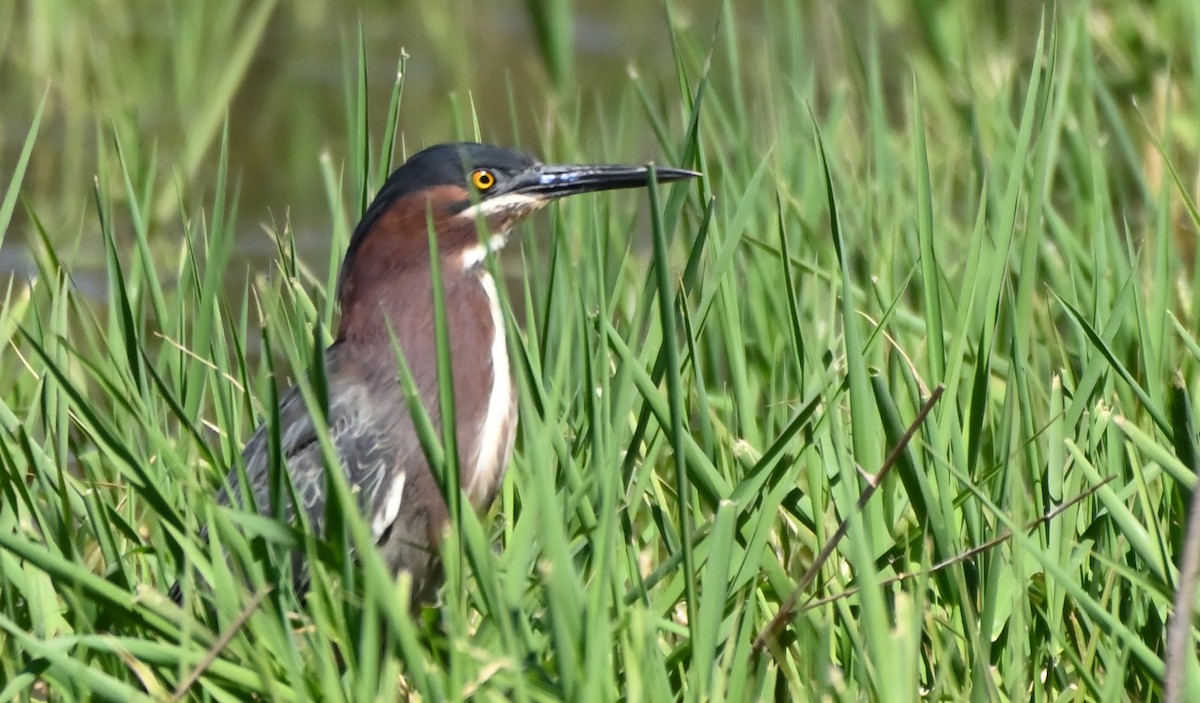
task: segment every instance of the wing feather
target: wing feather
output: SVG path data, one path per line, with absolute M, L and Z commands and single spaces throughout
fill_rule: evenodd
M 375 539 L 379 540 L 399 515 L 408 474 L 424 458 L 414 443 L 402 439 L 397 412 L 387 412 L 386 403 L 373 402 L 373 391 L 364 379 L 356 378 L 339 364 L 335 346 L 327 354 L 330 395 L 328 421 L 329 435 L 348 484 L 356 496 L 357 504 Z M 279 410 L 281 448 L 288 474 L 312 528 L 319 534 L 323 531 L 327 504 L 325 466 L 313 419 L 299 390 L 293 387 L 282 398 Z M 263 424 L 245 446 L 243 457 L 255 510 L 266 515 L 271 512 L 270 455 L 267 427 Z M 238 472 L 232 471 L 217 498 L 219 504 L 238 505 L 241 495 Z M 295 519 L 296 509 L 285 496 L 283 514 L 276 516 L 287 523 Z

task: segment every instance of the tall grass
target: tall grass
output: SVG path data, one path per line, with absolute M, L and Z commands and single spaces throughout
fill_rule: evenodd
M 56 98 L 66 77 L 50 70 L 49 103 L 31 90 L 23 136 L 5 153 L 0 238 L 31 253 L 35 273 L 6 285 L 0 332 L 0 700 L 426 700 L 917 699 L 1161 699 L 1167 622 L 1172 617 L 1198 438 L 1187 420 L 1200 382 L 1196 266 L 1200 10 L 1184 0 L 1145 7 L 1098 1 L 1046 8 L 879 2 L 858 15 L 819 3 L 724 4 L 717 14 L 670 2 L 652 16 L 672 48 L 672 66 L 634 72 L 597 117 L 584 99 L 562 9 L 533 22 L 556 94 L 527 148 L 553 161 L 652 160 L 702 170 L 704 178 L 668 188 L 568 200 L 520 231 L 493 271 L 510 282 L 503 295 L 521 414 L 516 456 L 490 515 L 462 511 L 444 547 L 447 581 L 440 608 L 409 618 L 406 584 L 387 575 L 343 481 L 334 480 L 328 536 L 214 505 L 212 495 L 259 421 L 277 429 L 277 398 L 296 383 L 313 409 L 321 403 L 321 355 L 335 321 L 335 262 L 305 259 L 290 221 L 244 210 L 228 144 L 237 120 L 224 121 L 244 54 L 220 53 L 215 84 L 183 146 L 150 149 L 114 120 L 79 116 L 98 136 L 94 182 L 82 168 L 59 175 L 92 184 L 86 201 L 66 184 L 61 208 L 81 217 L 48 227 L 46 185 L 26 180 L 31 159 L 65 122 Z M 407 111 L 398 77 L 390 95 L 371 93 L 364 33 L 346 35 L 345 150 L 295 157 L 326 190 L 333 252 L 342 252 L 356 215 L 403 151 Z M 526 133 L 458 96 L 444 140 Z M 198 6 L 170 29 L 180 46 L 206 47 L 228 16 Z M 244 273 L 244 219 L 260 220 L 275 251 L 271 268 Z M 105 282 L 98 297 L 79 282 L 73 259 L 98 241 Z M 300 602 L 285 577 L 293 551 L 314 565 L 311 594 Z M 847 534 L 799 591 L 802 576 L 845 521 Z M 263 26 L 250 24 L 226 45 L 252 52 Z M 0 33 L 6 69 L 32 46 Z M 527 87 L 511 87 L 511 122 L 526 121 Z M 1198 687 L 1195 619 L 1182 661 Z M 167 177 L 160 162 L 207 163 L 215 167 Z M 87 67 L 117 82 L 120 68 L 95 55 Z M 754 642 L 787 603 L 794 604 L 761 649 Z M 912 422 L 938 385 L 946 390 L 923 423 Z M 11 18 L 54 19 L 31 6 L 7 11 Z M 251 18 L 272 16 L 269 4 L 243 7 Z M 181 578 L 183 608 L 164 594 Z M 859 496 L 880 475 L 876 492 L 860 511 Z M 46 30 L 51 47 L 76 35 Z

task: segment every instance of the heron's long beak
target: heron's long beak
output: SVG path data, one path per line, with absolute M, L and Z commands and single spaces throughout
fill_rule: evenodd
M 575 194 L 608 190 L 644 187 L 648 184 L 650 169 L 645 166 L 613 165 L 545 165 L 539 164 L 531 168 L 514 180 L 509 192 L 538 197 L 548 200 Z M 665 183 L 700 176 L 699 172 L 673 168 L 655 168 L 654 173 L 656 182 Z

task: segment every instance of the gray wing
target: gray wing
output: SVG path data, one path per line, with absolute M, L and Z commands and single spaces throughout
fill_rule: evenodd
M 329 399 L 329 434 L 342 471 L 374 539 L 379 542 L 399 514 L 407 482 L 418 462 L 423 465 L 424 457 L 410 433 L 401 432 L 401 423 L 407 421 L 407 412 L 397 412 L 398 393 L 386 386 L 381 390 L 339 363 L 338 347 L 327 351 Z M 306 513 L 311 529 L 323 535 L 327 502 L 325 464 L 313 420 L 298 388 L 292 388 L 282 399 L 279 409 L 280 445 L 287 472 L 294 487 L 297 500 Z M 271 515 L 270 456 L 269 437 L 266 424 L 260 426 L 244 448 L 243 457 L 254 509 L 265 515 Z M 244 498 L 237 471 L 232 471 L 217 498 L 218 504 L 239 505 Z M 282 497 L 283 514 L 274 516 L 286 522 L 294 521 L 296 509 L 285 490 Z M 390 402 L 380 402 L 380 393 L 388 394 Z
M 410 571 L 414 577 L 413 604 L 430 599 L 438 586 L 440 573 L 429 536 L 445 519 L 445 508 L 439 499 L 407 410 L 390 374 L 365 379 L 355 366 L 341 361 L 341 349 L 337 344 L 326 351 L 329 398 L 329 432 L 340 467 L 357 498 L 356 503 L 389 565 Z M 313 530 L 322 535 L 325 523 L 326 494 L 325 464 L 312 420 L 302 396 L 295 387 L 284 395 L 279 407 L 280 445 L 287 471 Z M 268 435 L 266 425 L 260 426 L 242 451 L 254 511 L 271 515 Z M 216 498 L 219 505 L 242 505 L 244 501 L 238 471 L 231 471 Z M 307 591 L 309 571 L 303 560 L 293 557 L 293 577 L 297 593 Z M 286 522 L 294 521 L 296 510 L 285 491 L 282 502 L 283 514 L 276 517 Z M 181 585 L 177 581 L 169 590 L 170 599 L 182 604 Z M 401 519 L 401 504 L 408 502 L 410 506 Z M 201 540 L 207 539 L 207 526 L 201 526 Z

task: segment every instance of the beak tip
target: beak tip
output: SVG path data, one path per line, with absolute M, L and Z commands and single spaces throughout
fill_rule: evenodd
M 656 173 L 668 176 L 665 180 L 672 181 L 700 177 L 704 174 L 700 172 L 688 169 L 672 168 L 665 168 L 663 169 L 656 169 Z M 664 180 L 660 175 L 659 180 Z
M 653 167 L 654 177 L 655 181 L 659 183 L 667 183 L 679 181 L 702 176 L 702 173 L 694 170 L 669 167 L 659 167 L 652 163 L 647 165 L 647 170 Z

